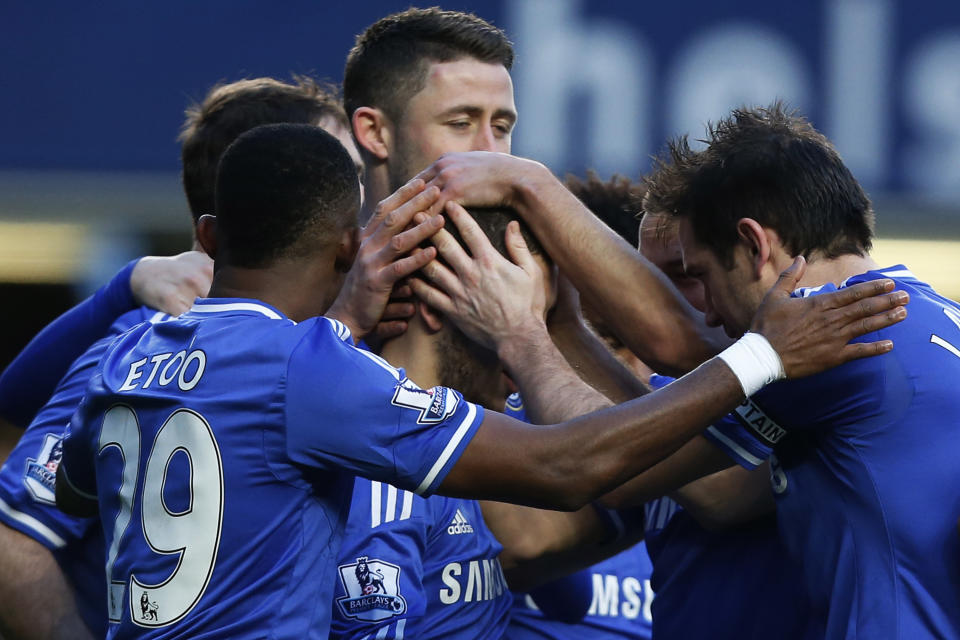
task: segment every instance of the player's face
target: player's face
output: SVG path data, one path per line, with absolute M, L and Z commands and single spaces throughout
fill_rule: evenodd
M 702 283 L 705 319 L 708 326 L 722 326 L 729 337 L 738 338 L 748 330 L 752 319 L 766 291 L 761 283 L 751 275 L 751 261 L 743 248 L 739 246 L 734 249 L 733 267 L 728 269 L 710 248 L 697 241 L 688 220 L 682 218 L 678 226 L 678 237 L 681 248 L 684 268 L 687 275 Z
M 688 302 L 698 311 L 705 312 L 706 305 L 703 285 L 701 281 L 688 275 L 684 267 L 683 257 L 676 224 L 666 220 L 662 216 L 648 213 L 641 218 L 638 249 L 642 255 L 665 274 Z M 661 229 L 661 223 L 666 224 Z
M 425 87 L 412 97 L 408 104 L 401 121 L 396 124 L 396 138 L 388 160 L 392 188 L 396 189 L 445 153 L 482 150 L 509 153 L 511 148 L 511 133 L 517 118 L 512 81 L 506 68 L 501 65 L 485 63 L 472 58 L 466 58 L 455 61 L 429 64 Z

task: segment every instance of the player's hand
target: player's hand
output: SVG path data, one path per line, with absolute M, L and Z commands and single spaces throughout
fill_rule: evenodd
M 750 330 L 764 335 L 779 355 L 788 378 L 796 378 L 814 374 L 852 360 L 887 353 L 894 347 L 892 341 L 884 340 L 849 344 L 851 339 L 894 325 L 906 318 L 907 312 L 903 305 L 909 303 L 909 295 L 904 291 L 894 291 L 894 282 L 888 279 L 876 280 L 847 287 L 835 292 L 802 298 L 792 298 L 790 294 L 796 289 L 805 267 L 805 261 L 799 256 L 766 295 L 754 319 Z
M 353 265 L 347 275 L 342 289 L 327 314 L 347 325 L 356 340 L 366 336 L 383 320 L 378 335 L 382 338 L 398 335 L 406 329 L 406 321 L 413 313 L 412 303 L 390 300 L 396 284 L 422 267 L 436 256 L 436 248 L 419 249 L 418 245 L 442 228 L 445 219 L 439 213 L 439 188 L 426 188 L 422 180 L 413 179 L 377 205 L 375 212 L 361 234 L 361 244 Z M 416 224 L 410 227 L 416 214 L 423 214 Z
M 204 253 L 196 251 L 188 251 L 172 257 L 147 256 L 138 261 L 131 274 L 130 285 L 135 300 L 140 304 L 177 316 L 189 310 L 196 297 L 204 297 L 208 294 L 213 275 L 213 260 Z
M 497 352 L 511 341 L 545 329 L 546 296 L 543 273 L 524 241 L 517 222 L 511 222 L 506 229 L 506 243 L 510 260 L 499 253 L 470 215 L 456 202 L 448 202 L 445 209 L 459 231 L 469 253 L 446 231 L 437 232 L 432 241 L 447 264 L 435 260 L 421 270 L 434 286 L 418 278 L 411 278 L 410 283 L 417 297 L 452 320 L 469 338 Z
M 425 182 L 428 187 L 435 186 L 441 190 L 441 202 L 452 200 L 464 205 L 481 207 L 514 206 L 518 187 L 531 172 L 547 171 L 544 166 L 534 161 L 502 153 L 478 151 L 445 154 L 417 176 Z

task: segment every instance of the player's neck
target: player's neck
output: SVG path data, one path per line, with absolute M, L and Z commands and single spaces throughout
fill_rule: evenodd
M 849 254 L 833 258 L 818 258 L 814 255 L 808 263 L 800 283 L 800 287 L 811 287 L 818 286 L 828 283 L 832 283 L 838 286 L 844 281 L 853 276 L 879 268 L 876 262 L 868 255 L 861 256 Z
M 268 268 L 247 268 L 230 265 L 216 269 L 208 298 L 247 298 L 259 300 L 273 306 L 289 318 L 297 322 L 323 314 L 330 305 L 338 289 L 338 281 L 331 267 L 315 262 L 290 261 L 274 265 Z
M 369 163 L 365 164 L 364 184 L 364 200 L 358 217 L 361 225 L 364 227 L 373 214 L 378 203 L 392 193 L 386 163 L 379 163 L 375 165 Z
M 403 335 L 385 342 L 381 351 L 381 356 L 393 366 L 405 369 L 406 376 L 423 388 L 429 388 L 441 384 L 439 372 L 439 363 L 437 351 L 433 337 L 423 330 L 419 323 L 419 318 L 415 317 L 411 320 L 409 328 Z

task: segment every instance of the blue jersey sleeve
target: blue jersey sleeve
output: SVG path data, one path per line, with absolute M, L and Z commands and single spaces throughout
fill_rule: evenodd
M 50 399 L 38 412 L 0 470 L 0 520 L 52 549 L 60 548 L 71 541 L 83 537 L 91 525 L 89 520 L 71 517 L 58 510 L 55 505 L 55 476 L 62 457 L 64 431 L 83 396 L 86 387 L 100 359 L 116 335 L 145 320 L 166 317 L 145 307 L 122 315 L 112 326 L 107 337 L 98 341 L 72 363 Z
M 530 595 L 539 610 L 546 618 L 569 624 L 574 624 L 580 621 L 587 613 L 591 605 L 593 596 L 592 569 L 588 568 L 543 585 L 530 591 Z
M 704 431 L 703 436 L 709 441 L 729 455 L 735 462 L 748 469 L 752 469 L 762 464 L 771 455 L 773 446 L 786 433 L 751 398 L 747 398 L 734 412 L 724 416 Z M 674 381 L 672 377 L 653 374 L 650 380 L 651 387 L 659 389 Z M 760 434 L 766 434 L 766 439 Z
M 37 334 L 0 376 L 0 417 L 20 427 L 26 427 L 52 394 L 58 382 L 72 362 L 96 341 L 104 336 L 113 322 L 121 315 L 136 306 L 130 286 L 130 278 L 137 259 L 127 265 L 111 280 L 90 297 L 63 314 Z
M 387 482 L 422 495 L 432 494 L 461 455 L 482 421 L 484 409 L 464 400 L 459 392 L 441 386 L 423 390 L 380 357 L 346 343 L 349 338 L 337 324 L 321 318 L 295 349 L 289 361 L 286 399 L 288 456 L 296 463 L 310 467 L 343 469 L 359 475 Z M 317 426 L 321 418 L 325 427 Z
M 419 624 L 425 613 L 427 596 L 424 583 L 424 564 L 430 525 L 434 519 L 429 502 L 411 493 L 381 482 L 358 478 L 355 483 L 346 529 L 338 563 L 330 638 L 334 640 L 360 640 L 374 637 L 389 640 L 418 637 Z

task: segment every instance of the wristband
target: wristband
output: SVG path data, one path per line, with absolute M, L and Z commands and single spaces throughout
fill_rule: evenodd
M 746 396 L 751 396 L 769 383 L 785 378 L 785 373 L 781 359 L 765 337 L 757 333 L 748 332 L 736 342 L 718 355 L 727 365 L 737 378 Z

